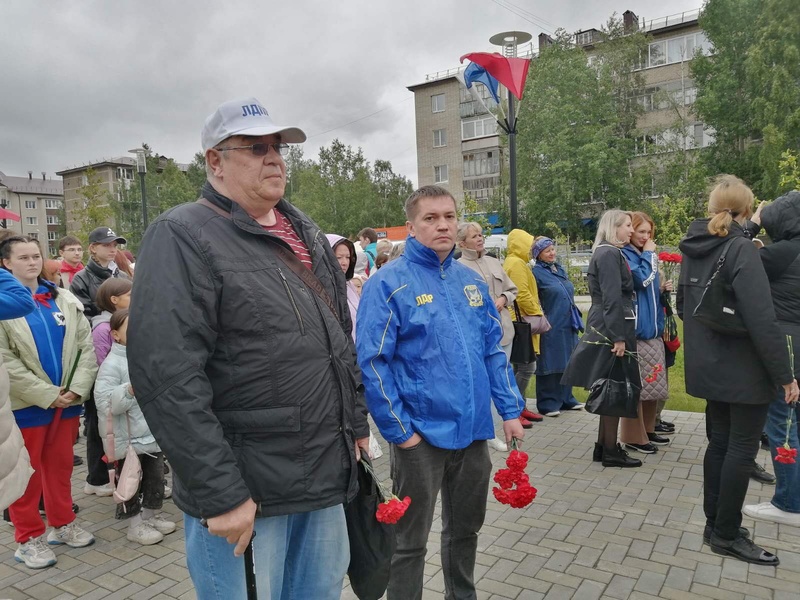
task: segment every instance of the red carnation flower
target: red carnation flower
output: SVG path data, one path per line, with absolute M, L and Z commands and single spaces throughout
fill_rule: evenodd
M 531 503 L 536 497 L 538 490 L 528 484 L 524 484 L 517 487 L 517 489 L 512 492 L 509 504 L 514 508 L 523 508 Z
M 670 261 L 669 260 L 670 254 L 666 252 L 660 252 L 658 255 L 659 260 L 666 262 Z
M 791 448 L 785 446 L 777 448 L 777 455 L 775 461 L 784 464 L 795 464 L 798 451 L 796 448 Z
M 508 457 L 506 461 L 508 468 L 514 470 L 523 470 L 526 468 L 528 461 L 528 454 L 518 450 L 512 450 Z
M 379 522 L 390 524 L 396 524 L 401 517 L 405 514 L 411 502 L 410 497 L 406 496 L 402 501 L 395 495 L 391 499 L 380 504 L 376 513 L 376 517 Z

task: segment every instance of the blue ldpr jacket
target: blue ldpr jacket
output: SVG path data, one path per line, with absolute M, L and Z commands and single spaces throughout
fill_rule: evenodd
M 630 268 L 634 283 L 635 297 L 635 305 L 637 310 L 636 339 L 648 340 L 655 339 L 663 334 L 665 319 L 664 308 L 660 300 L 660 276 L 658 272 L 658 258 L 654 252 L 646 251 L 642 252 L 629 243 L 622 248 L 622 252 Z
M 493 397 L 499 415 L 505 420 L 517 418 L 524 406 L 509 363 L 500 345 L 502 331 L 498 313 L 484 280 L 477 273 L 453 260 L 451 254 L 442 264 L 435 252 L 409 236 L 403 255 L 377 271 L 365 284 L 357 316 L 357 348 L 369 410 L 384 438 L 392 444 L 401 444 L 417 432 L 431 445 L 445 449 L 463 449 L 475 441 L 495 437 L 489 403 Z

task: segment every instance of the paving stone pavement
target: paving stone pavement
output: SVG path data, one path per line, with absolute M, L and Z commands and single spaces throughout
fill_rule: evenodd
M 702 544 L 702 460 L 704 444 L 703 415 L 688 413 L 668 413 L 678 428 L 671 445 L 657 454 L 645 457 L 641 469 L 605 469 L 590 460 L 597 424 L 596 416 L 574 411 L 538 424 L 526 432 L 525 448 L 531 455 L 530 475 L 540 494 L 527 510 L 503 507 L 490 496 L 489 508 L 479 542 L 476 573 L 479 600 L 550 600 L 645 599 L 800 600 L 800 529 L 744 519 L 744 525 L 753 529 L 756 542 L 777 553 L 782 561 L 778 568 L 754 566 L 714 554 Z M 0 598 L 50 600 L 187 599 L 196 598 L 186 566 L 182 524 L 178 509 L 169 501 L 163 510 L 179 522 L 179 530 L 154 547 L 141 547 L 125 539 L 126 522 L 114 520 L 114 501 L 82 494 L 85 467 L 78 467 L 73 476 L 73 497 L 80 506 L 79 522 L 96 535 L 97 543 L 84 549 L 57 548 L 58 565 L 41 571 L 31 571 L 13 560 L 13 530 L 7 523 L 0 526 Z M 436 523 L 429 539 L 424 600 L 443 598 L 444 587 L 439 550 L 441 526 Z M 769 501 L 773 487 L 751 482 L 747 503 Z M 388 451 L 375 464 L 382 477 L 388 477 Z M 768 453 L 760 450 L 758 461 L 772 471 Z M 495 468 L 502 466 L 505 455 L 491 451 Z M 357 599 L 346 585 L 342 599 Z M 84 453 L 82 440 L 75 452 Z

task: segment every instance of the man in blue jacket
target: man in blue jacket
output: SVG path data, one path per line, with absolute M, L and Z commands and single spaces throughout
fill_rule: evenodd
M 431 528 L 437 494 L 442 493 L 441 557 L 447 598 L 475 598 L 474 571 L 478 535 L 485 517 L 491 466 L 486 440 L 494 437 L 490 403 L 492 398 L 502 419 L 506 441 L 524 436 L 518 417 L 525 406 L 506 356 L 500 345 L 502 331 L 499 316 L 482 277 L 452 259 L 457 227 L 456 203 L 449 191 L 437 186 L 425 186 L 412 193 L 405 205 L 409 235 L 403 256 L 378 271 L 365 284 L 357 318 L 357 345 L 369 409 L 383 437 L 390 443 L 394 494 L 412 499 L 410 507 L 397 526 L 397 550 L 393 558 L 388 589 L 388 600 L 421 599 L 427 539 Z

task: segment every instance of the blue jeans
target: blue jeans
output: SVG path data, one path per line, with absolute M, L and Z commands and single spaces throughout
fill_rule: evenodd
M 798 432 L 798 419 L 800 419 L 800 403 L 792 406 L 786 404 L 784 398 L 784 392 L 782 388 L 778 395 L 769 406 L 766 428 L 774 470 L 777 481 L 774 495 L 771 503 L 781 510 L 793 513 L 800 513 L 800 462 L 793 464 L 784 464 L 776 462 L 777 448 L 783 446 L 786 441 L 787 418 L 792 414 L 792 427 L 789 433 L 788 442 L 791 448 L 798 448 L 800 444 Z
M 343 505 L 336 506 L 312 512 L 256 519 L 254 549 L 256 581 L 259 598 L 273 600 L 334 600 L 340 598 L 349 561 L 349 544 Z M 211 535 L 196 518 L 184 514 L 187 564 L 199 600 L 236 600 L 246 598 L 244 559 L 234 557 L 233 546 L 223 538 Z

